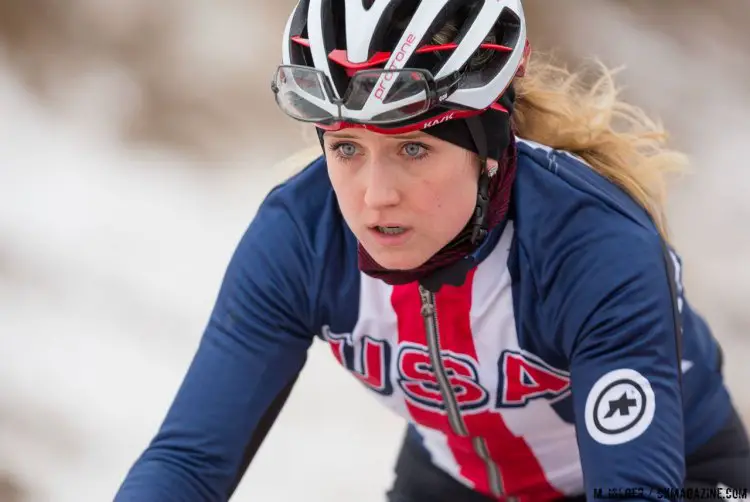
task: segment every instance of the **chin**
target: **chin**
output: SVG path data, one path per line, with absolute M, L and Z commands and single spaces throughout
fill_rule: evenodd
M 379 252 L 377 251 L 373 252 L 368 249 L 367 251 L 381 267 L 390 270 L 410 270 L 418 267 L 424 264 L 429 258 L 424 256 L 420 253 L 405 251 Z

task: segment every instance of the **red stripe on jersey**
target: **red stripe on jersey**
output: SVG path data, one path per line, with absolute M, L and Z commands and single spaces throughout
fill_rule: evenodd
M 470 320 L 474 271 L 470 271 L 463 286 L 443 286 L 435 296 L 441 353 L 459 405 L 462 409 L 462 417 L 470 436 L 484 436 L 491 457 L 500 471 L 505 492 L 525 500 L 543 501 L 564 497 L 548 481 L 540 464 L 533 452 L 522 437 L 516 437 L 507 427 L 500 413 L 494 410 L 490 401 L 486 399 L 476 408 L 471 407 L 479 402 L 473 385 L 478 382 L 477 370 L 479 366 Z M 459 436 L 451 427 L 445 411 L 434 405 L 430 406 L 430 400 L 415 402 L 408 387 L 400 383 L 405 392 L 407 408 L 416 423 L 439 430 L 447 436 L 448 444 L 462 476 L 471 482 L 477 491 L 491 494 L 486 463 L 475 451 L 470 438 Z M 397 315 L 399 351 L 403 350 L 404 345 L 427 347 L 426 331 L 421 313 L 421 303 L 417 284 L 394 287 L 391 301 Z M 466 379 L 466 365 L 474 367 L 474 379 Z M 429 390 L 431 384 L 422 382 L 423 391 Z M 430 397 L 426 391 L 416 397 Z M 427 380 L 423 373 L 418 373 L 422 380 Z M 399 375 L 407 368 L 399 368 Z M 438 382 L 433 378 L 435 390 Z M 457 364 L 451 364 L 451 359 L 455 359 Z
M 489 492 L 489 480 L 484 464 L 474 451 L 470 439 L 466 437 L 461 437 L 453 433 L 446 412 L 435 407 L 426 406 L 409 399 L 409 393 L 404 389 L 407 396 L 406 401 L 407 408 L 412 418 L 416 423 L 426 427 L 436 429 L 446 434 L 452 452 L 459 467 L 460 474 L 472 483 L 475 489 L 484 492 Z M 421 311 L 421 301 L 417 284 L 412 283 L 402 286 L 393 286 L 392 304 L 397 315 L 399 352 L 406 346 L 422 347 L 427 352 L 427 336 Z M 442 402 L 437 384 L 437 380 L 433 377 L 421 380 L 423 386 L 427 387 L 434 386 L 437 401 Z M 402 365 L 403 358 L 400 353 L 396 360 Z M 399 375 L 403 375 L 403 369 L 399 368 Z

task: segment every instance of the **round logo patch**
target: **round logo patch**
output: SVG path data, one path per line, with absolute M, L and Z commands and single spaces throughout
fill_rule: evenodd
M 610 445 L 622 444 L 638 437 L 647 429 L 653 419 L 655 411 L 655 395 L 648 380 L 635 370 L 629 369 L 618 369 L 605 374 L 593 385 L 587 397 L 585 409 L 585 421 L 587 429 L 592 438 L 601 444 Z

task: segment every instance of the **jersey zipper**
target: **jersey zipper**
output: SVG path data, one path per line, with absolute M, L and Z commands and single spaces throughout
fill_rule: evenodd
M 419 290 L 421 301 L 421 314 L 424 320 L 429 356 L 434 370 L 445 406 L 450 426 L 456 434 L 465 437 L 470 437 L 466 425 L 462 417 L 451 385 L 445 370 L 441 356 L 439 330 L 437 311 L 435 304 L 434 294 L 420 285 Z M 470 438 L 475 452 L 484 462 L 487 470 L 490 488 L 494 496 L 503 497 L 503 483 L 500 471 L 490 455 L 486 440 L 481 437 L 475 436 Z

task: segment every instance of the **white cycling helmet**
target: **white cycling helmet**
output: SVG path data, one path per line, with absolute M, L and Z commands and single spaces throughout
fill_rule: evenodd
M 284 112 L 298 120 L 315 123 L 321 126 L 344 123 L 357 123 L 390 129 L 417 123 L 426 128 L 447 120 L 466 118 L 495 106 L 520 70 L 527 48 L 526 26 L 521 0 L 300 0 L 287 22 L 284 35 L 282 64 L 277 70 L 272 86 L 277 101 Z

